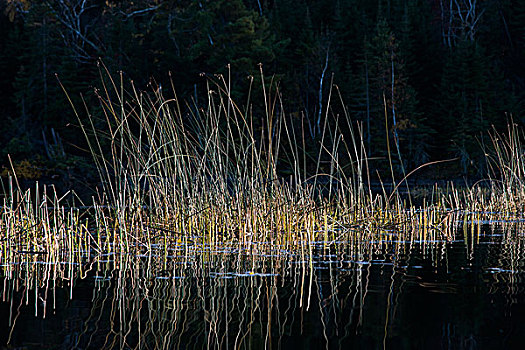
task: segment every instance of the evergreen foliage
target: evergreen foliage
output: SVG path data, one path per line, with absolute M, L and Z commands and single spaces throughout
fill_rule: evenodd
M 318 147 L 322 123 L 336 124 L 339 112 L 336 107 L 326 110 L 327 100 L 335 84 L 345 107 L 351 112 L 354 131 L 362 130 L 364 142 L 373 167 L 384 168 L 387 150 L 391 150 L 397 171 L 409 171 L 428 161 L 459 157 L 458 173 L 480 174 L 485 170 L 479 145 L 484 142 L 489 128 L 501 129 L 510 120 L 523 123 L 522 107 L 525 90 L 525 4 L 512 0 L 495 1 L 385 0 L 338 0 L 316 1 L 267 0 L 161 1 L 156 0 L 122 1 L 75 0 L 61 1 L 8 0 L 1 3 L 0 34 L 0 83 L 2 87 L 1 164 L 7 164 L 7 153 L 22 158 L 51 157 L 45 150 L 53 132 L 63 137 L 66 154 L 79 154 L 79 131 L 71 125 L 78 124 L 56 79 L 55 73 L 82 110 L 81 94 L 93 103 L 93 88 L 100 84 L 97 62 L 100 58 L 110 72 L 123 71 L 140 90 L 171 85 L 170 76 L 179 98 L 198 108 L 205 99 L 200 99 L 206 79 L 228 80 L 232 95 L 244 104 L 248 99 L 251 81 L 255 87 L 261 78 L 259 63 L 263 66 L 266 87 L 283 95 L 283 105 L 290 119 L 290 127 L 299 135 L 304 134 L 306 151 L 311 153 Z M 253 104 L 263 101 L 260 88 L 250 94 Z M 252 114 L 265 113 L 264 108 L 253 108 Z

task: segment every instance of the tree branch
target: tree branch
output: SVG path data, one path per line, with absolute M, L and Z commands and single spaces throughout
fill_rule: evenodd
M 124 15 L 126 19 L 128 19 L 134 16 L 140 15 L 144 14 L 148 12 L 154 11 L 161 7 L 161 4 L 158 5 L 150 8 L 149 8 L 138 10 L 132 12 L 128 14 L 125 13 L 121 11 Z

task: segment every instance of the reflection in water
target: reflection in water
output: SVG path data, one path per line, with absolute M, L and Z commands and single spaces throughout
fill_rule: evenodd
M 243 348 L 313 348 L 344 348 L 365 349 L 388 348 L 455 349 L 497 348 L 518 346 L 525 328 L 524 233 L 515 224 L 509 229 L 499 222 L 498 227 L 486 225 L 481 228 L 466 225 L 454 234 L 423 237 L 394 231 L 372 234 L 366 239 L 287 246 L 265 243 L 215 246 L 177 243 L 153 246 L 153 250 L 126 255 L 115 254 L 89 257 L 78 250 L 55 256 L 22 253 L 2 254 L 2 344 L 20 348 L 106 349 Z

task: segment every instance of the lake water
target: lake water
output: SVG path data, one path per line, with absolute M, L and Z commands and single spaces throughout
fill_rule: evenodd
M 524 347 L 525 323 L 525 231 L 515 225 L 508 229 L 493 223 L 478 230 L 462 227 L 449 239 L 417 239 L 409 235 L 394 232 L 386 233 L 376 240 L 331 242 L 293 247 L 252 243 L 248 245 L 213 247 L 200 244 L 175 245 L 167 249 L 159 245 L 152 251 L 126 256 L 109 255 L 87 259 L 80 263 L 56 263 L 42 256 L 19 255 L 19 260 L 4 263 L 1 287 L 0 320 L 0 343 L 12 349 L 54 348 L 59 349 L 158 349 L 246 348 L 252 349 L 520 349 Z

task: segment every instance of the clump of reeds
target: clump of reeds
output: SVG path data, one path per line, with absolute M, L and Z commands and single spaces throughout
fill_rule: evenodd
M 325 121 L 320 142 L 318 160 L 328 157 L 330 173 L 308 176 L 298 162 L 306 157 L 298 145 L 296 132 L 284 110 L 279 92 L 261 87 L 265 108 L 261 130 L 254 128 L 254 117 L 249 108 L 243 109 L 232 100 L 229 83 L 221 76 L 208 84 L 206 108 L 195 105 L 183 108 L 174 91 L 167 98 L 159 87 L 149 94 L 136 90 L 132 83 L 127 91 L 121 74 L 118 84 L 106 71 L 107 83 L 98 93 L 101 115 L 91 117 L 88 125 L 82 125 L 102 180 L 105 205 L 111 208 L 110 225 L 100 218 L 95 221 L 105 224 L 97 229 L 127 248 L 136 243 L 151 244 L 153 238 L 160 236 L 167 240 L 201 239 L 211 244 L 231 240 L 248 243 L 254 240 L 282 243 L 328 241 L 358 232 L 381 230 L 405 230 L 442 224 L 435 207 L 417 211 L 406 211 L 397 193 L 374 196 L 365 186 L 367 162 L 360 135 L 352 135 L 351 140 L 344 140 L 339 124 L 331 131 Z M 281 154 L 287 154 L 294 172 L 285 181 L 277 176 Z M 355 130 L 350 117 L 346 112 L 344 120 L 350 131 Z M 351 164 L 341 164 L 339 160 L 342 151 Z M 104 129 L 99 129 L 100 119 L 104 120 Z M 331 118 L 329 106 L 325 119 Z
M 116 81 L 103 66 L 102 88 L 96 91 L 100 106 L 95 108 L 86 107 L 88 120 L 78 117 L 100 176 L 102 186 L 99 197 L 93 199 L 89 222 L 80 221 L 78 211 L 61 207 L 58 197 L 51 205 L 15 189 L 6 197 L 0 224 L 2 234 L 9 243 L 18 232 L 30 232 L 25 239 L 17 238 L 16 244 L 51 252 L 77 251 L 83 247 L 99 254 L 151 249 L 153 244 L 162 244 L 167 247 L 178 242 L 200 241 L 211 245 L 238 242 L 249 245 L 253 241 L 303 246 L 313 242 L 342 240 L 359 241 L 362 237 L 387 236 L 393 232 L 415 234 L 418 238 L 439 235 L 449 238 L 447 228 L 456 225 L 449 210 L 461 208 L 463 197 L 454 191 L 448 196 L 435 194 L 421 207 L 407 206 L 397 190 L 405 179 L 396 185 L 392 193 L 373 194 L 369 186 L 368 165 L 360 131 L 341 103 L 344 114 L 341 118 L 332 112 L 332 105 L 339 100 L 337 89 L 331 90 L 320 133 L 315 174 L 307 174 L 304 131 L 294 129 L 290 116 L 286 114 L 279 91 L 263 85 L 258 89 L 263 102 L 263 115 L 253 115 L 250 99 L 241 107 L 232 99 L 230 82 L 221 76 L 209 81 L 205 105 L 183 104 L 173 90 L 168 95 L 159 87 L 148 93 L 137 90 L 132 83 L 125 84 L 122 73 Z M 285 154 L 292 173 L 285 178 L 279 177 L 279 169 Z M 503 181 L 516 181 L 521 175 L 513 168 Z M 343 125 L 351 136 L 344 138 Z
M 488 172 L 486 177 L 478 181 L 471 186 L 460 189 L 451 184 L 442 196 L 445 206 L 456 212 L 461 212 L 464 217 L 463 221 L 470 222 L 484 222 L 501 221 L 519 223 L 523 221 L 525 210 L 525 150 L 523 146 L 523 131 L 514 123 L 509 123 L 506 132 L 499 132 L 493 129 L 489 134 L 491 142 L 483 147 L 485 153 Z
M 525 211 L 525 150 L 522 143 L 523 137 L 523 131 L 514 123 L 512 122 L 508 125 L 506 133 L 500 133 L 494 130 L 491 134 L 491 151 L 487 151 L 487 158 L 491 173 L 490 183 L 491 189 L 489 202 L 491 211 L 510 214 L 513 215 L 517 213 L 522 216 Z
M 67 278 L 73 274 L 72 264 L 76 264 L 99 251 L 97 244 L 90 230 L 91 225 L 88 218 L 81 216 L 81 209 L 64 204 L 66 195 L 58 197 L 54 187 L 45 186 L 41 188 L 37 182 L 33 189 L 22 191 L 15 176 L 11 176 L 7 179 L 8 189 L 4 196 L 0 212 L 0 263 L 5 276 L 11 276 L 14 270 L 24 266 L 30 269 L 35 262 L 46 263 L 68 262 L 64 265 L 60 265 L 48 269 L 44 272 L 49 279 Z

